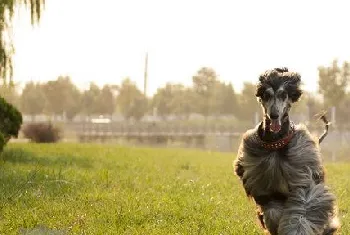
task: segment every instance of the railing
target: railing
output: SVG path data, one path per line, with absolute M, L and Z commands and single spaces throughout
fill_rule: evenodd
M 232 126 L 214 125 L 202 126 L 198 126 L 170 125 L 159 125 L 155 124 L 141 125 L 136 125 L 113 123 L 96 124 L 92 123 L 76 123 L 70 125 L 70 129 L 75 130 L 78 136 L 96 136 L 119 137 L 151 137 L 155 136 L 172 137 L 187 137 L 214 136 L 218 136 L 239 137 L 242 132 L 238 131 Z

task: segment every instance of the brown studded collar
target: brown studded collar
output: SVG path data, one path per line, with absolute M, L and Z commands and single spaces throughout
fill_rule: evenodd
M 282 148 L 286 146 L 290 141 L 294 135 L 295 131 L 295 128 L 293 123 L 291 123 L 291 128 L 288 134 L 284 137 L 276 141 L 272 142 L 266 142 L 262 140 L 261 139 L 257 132 L 255 133 L 255 137 L 259 144 L 264 148 L 270 150 L 277 150 Z

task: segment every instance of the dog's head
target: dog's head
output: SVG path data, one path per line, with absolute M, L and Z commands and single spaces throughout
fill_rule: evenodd
M 263 108 L 264 113 L 266 117 L 270 122 L 270 130 L 275 133 L 279 132 L 281 130 L 281 126 L 284 119 L 288 114 L 292 103 L 297 102 L 302 94 L 302 91 L 300 87 L 301 83 L 300 75 L 295 72 L 289 72 L 287 68 L 274 68 L 276 69 L 268 70 L 260 75 L 258 84 L 257 86 L 256 95 Z

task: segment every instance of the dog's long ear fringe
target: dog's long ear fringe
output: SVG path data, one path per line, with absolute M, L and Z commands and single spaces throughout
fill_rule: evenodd
M 267 70 L 265 73 L 260 75 L 259 77 L 259 81 L 256 87 L 256 91 L 255 96 L 259 98 L 259 97 L 261 98 L 266 89 L 266 85 L 264 85 L 267 77 L 267 72 L 268 74 Z
M 289 75 L 288 73 L 289 80 L 288 78 L 287 87 L 288 95 L 293 103 L 298 101 L 303 93 L 300 87 L 301 83 L 301 78 L 300 74 L 296 73 L 290 73 Z

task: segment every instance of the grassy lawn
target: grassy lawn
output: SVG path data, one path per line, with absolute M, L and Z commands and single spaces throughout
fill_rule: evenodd
M 233 154 L 214 153 L 190 150 L 166 149 L 129 148 L 110 145 L 66 144 L 41 145 L 36 144 L 10 144 L 1 157 L 0 169 L 0 234 L 17 234 L 21 231 L 25 233 L 25 229 L 46 228 L 56 233 L 51 234 L 221 234 L 262 234 L 257 224 L 254 205 L 247 199 L 237 178 L 233 175 L 232 162 L 234 158 Z M 327 164 L 327 181 L 338 197 L 342 226 L 342 234 L 350 234 L 350 216 L 348 212 L 350 205 L 349 187 L 350 183 L 350 164 Z

